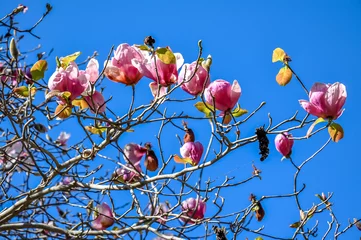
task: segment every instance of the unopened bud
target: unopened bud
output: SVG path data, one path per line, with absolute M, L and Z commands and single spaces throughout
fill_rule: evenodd
M 209 72 L 212 62 L 212 58 L 211 55 L 208 55 L 207 59 L 202 62 L 202 67 L 208 71 Z
M 16 45 L 15 40 L 13 37 L 10 42 L 10 48 L 9 46 L 10 53 L 13 59 L 17 60 L 19 55 L 19 52 Z

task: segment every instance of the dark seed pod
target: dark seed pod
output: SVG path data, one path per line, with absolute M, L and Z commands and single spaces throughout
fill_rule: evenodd
M 147 36 L 144 40 L 144 44 L 153 48 L 154 48 L 155 40 L 152 36 Z
M 269 154 L 269 149 L 268 147 L 269 143 L 269 139 L 268 141 L 266 130 L 265 132 L 264 127 L 261 127 L 256 129 L 257 140 L 259 141 L 259 148 L 260 152 L 259 153 L 261 156 L 260 160 L 263 161 L 267 158 Z

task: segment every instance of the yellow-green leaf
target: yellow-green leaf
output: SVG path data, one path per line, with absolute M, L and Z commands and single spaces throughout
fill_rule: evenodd
M 289 68 L 288 66 L 283 66 L 279 71 L 276 77 L 276 79 L 277 83 L 281 86 L 285 86 L 286 85 L 291 81 L 292 77 L 292 72 Z
M 47 69 L 47 62 L 44 60 L 39 60 L 34 64 L 30 70 L 32 77 L 33 80 L 36 81 L 40 80 L 40 79 L 44 78 L 44 74 Z
M 342 127 L 340 127 L 342 126 L 336 123 L 332 123 L 328 128 L 328 131 L 330 136 L 334 142 L 338 142 L 340 140 L 344 137 L 344 131 Z
M 149 47 L 145 45 L 137 45 L 135 46 L 141 50 L 146 51 L 150 51 Z
M 108 129 L 105 127 L 99 127 L 89 126 L 85 126 L 85 129 L 92 133 L 92 134 L 96 134 L 100 135 L 105 131 Z
M 263 240 L 263 238 L 261 237 L 256 237 L 255 240 Z
M 210 105 L 206 103 L 206 104 L 202 102 L 197 102 L 194 106 L 201 112 L 205 114 L 208 117 L 210 117 L 212 112 L 210 109 L 213 109 L 213 106 Z
M 35 88 L 37 87 L 32 87 L 29 93 L 29 87 L 27 86 L 19 86 L 21 87 L 14 88 L 13 91 L 17 97 L 21 98 L 25 98 L 29 97 L 30 93 L 32 97 L 35 95 L 37 89 Z
M 158 57 L 163 63 L 168 64 L 176 64 L 176 58 L 172 51 L 168 48 L 160 48 L 155 51 L 155 52 Z
M 72 54 L 64 57 L 62 57 L 59 59 L 61 64 L 61 66 L 64 70 L 69 64 L 69 63 L 74 61 L 80 56 L 81 52 L 76 52 Z
M 78 106 L 81 110 L 84 109 L 88 108 L 89 106 L 85 100 L 83 99 L 76 99 L 72 101 L 72 105 L 74 106 Z
M 306 137 L 308 138 L 314 128 L 318 123 L 325 122 L 326 120 L 320 117 L 320 118 L 317 119 L 310 127 L 307 132 Z
M 283 62 L 284 58 L 286 55 L 285 51 L 284 50 L 280 48 L 275 48 L 277 49 L 274 49 L 272 57 L 272 62 L 276 62 L 279 61 Z
M 247 111 L 249 110 L 244 109 L 241 109 L 239 104 L 237 104 L 237 108 L 232 111 L 232 115 L 235 117 L 239 117 L 249 112 Z
M 65 119 L 67 118 L 71 115 L 72 111 L 72 108 L 69 107 L 65 105 L 60 104 L 56 107 L 55 111 L 55 115 L 59 118 L 61 119 Z
M 301 222 L 296 222 L 292 224 L 289 226 L 292 228 L 298 228 L 301 224 Z

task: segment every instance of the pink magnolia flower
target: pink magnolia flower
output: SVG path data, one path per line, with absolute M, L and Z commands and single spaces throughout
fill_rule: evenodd
M 196 72 L 195 72 L 197 64 L 196 60 L 193 63 L 189 64 L 184 64 L 180 72 L 178 79 L 178 84 L 182 84 L 181 87 L 183 90 L 194 96 L 196 96 L 202 93 L 204 87 L 205 89 L 209 84 L 210 80 L 209 79 L 207 70 L 203 68 L 201 64 L 198 64 L 198 68 Z M 195 75 L 192 77 L 193 73 Z
M 303 100 L 299 100 L 299 102 L 304 109 L 309 113 L 315 116 L 320 117 L 325 119 L 329 118 L 333 120 L 337 119 L 343 112 L 342 108 L 346 100 L 347 96 L 346 87 L 341 83 L 337 82 L 333 84 L 315 83 L 312 87 L 309 93 L 309 101 Z
M 142 157 L 146 154 L 147 150 L 147 149 L 143 147 L 138 144 L 134 143 L 129 143 L 124 147 L 123 152 L 124 155 L 123 156 L 126 162 L 130 162 L 134 165 L 138 165 Z
M 97 91 L 94 91 L 92 95 L 90 95 L 84 96 L 84 99 L 87 103 L 92 113 L 94 113 L 98 112 L 99 113 L 103 113 L 106 109 L 105 99 L 101 93 Z
M 184 212 L 184 216 L 185 215 L 192 219 L 196 219 L 198 220 L 203 219 L 206 211 L 206 203 L 201 200 L 197 197 L 197 199 L 191 198 L 189 198 L 182 202 L 182 212 Z M 191 224 L 195 223 L 195 222 L 189 219 L 185 218 L 181 218 L 182 221 Z
M 294 140 L 292 139 L 292 135 L 286 132 L 284 133 L 278 134 L 275 139 L 275 144 L 277 151 L 281 153 L 284 157 L 288 158 L 290 155 L 292 151 L 292 147 L 294 143 Z
M 61 132 L 58 137 L 56 141 L 56 143 L 60 145 L 61 146 L 65 146 L 67 145 L 67 141 L 68 141 L 71 135 L 70 133 L 62 132 Z
M 202 144 L 199 142 L 187 142 L 180 148 L 180 152 L 183 158 L 190 158 L 192 161 L 192 165 L 197 165 L 202 157 L 203 151 L 204 150 Z
M 124 182 L 128 182 L 130 183 L 136 181 L 140 176 L 140 174 L 142 171 L 140 166 L 139 163 L 135 165 L 134 164 L 134 168 L 131 164 L 126 164 L 125 167 L 120 168 L 116 170 L 116 173 L 117 177 L 121 177 L 121 178 Z
M 241 95 L 241 88 L 237 80 L 234 80 L 232 86 L 229 82 L 220 79 L 213 82 L 205 89 L 204 96 L 207 103 L 213 106 L 214 105 L 218 110 L 225 111 L 229 111 L 233 109 L 233 108 L 237 103 Z M 213 101 L 214 98 L 214 103 Z
M 159 96 L 158 93 L 158 84 L 155 82 L 151 82 L 149 85 L 149 87 L 153 96 L 153 97 L 157 97 L 157 94 L 159 98 L 162 97 L 167 94 L 167 89 L 168 91 L 167 87 L 163 87 L 161 86 L 159 90 Z
M 87 73 L 80 72 L 76 63 L 71 61 L 66 69 L 64 69 L 61 67 L 56 70 L 50 78 L 48 84 L 49 89 L 52 91 L 66 92 L 67 91 L 71 93 L 70 102 L 78 97 L 88 88 L 90 77 Z M 65 103 L 64 99 L 61 99 L 62 102 Z
M 97 216 L 95 220 L 93 221 L 92 226 L 94 229 L 99 230 L 104 230 L 114 224 L 114 217 L 111 209 L 106 203 L 102 203 L 101 205 L 97 207 L 96 212 L 97 212 Z
M 137 84 L 142 77 L 143 76 L 135 66 L 133 66 L 132 61 L 134 59 L 138 61 L 142 61 L 143 55 L 137 47 L 129 45 L 125 43 L 119 45 L 114 53 L 114 57 L 110 61 L 106 61 L 104 64 L 105 68 L 104 73 L 106 77 L 115 82 L 119 82 L 128 85 L 133 85 Z
M 6 148 L 5 153 L 0 159 L 0 165 L 4 165 L 5 170 L 6 169 L 11 169 L 16 163 L 17 165 L 15 169 L 19 172 L 23 171 L 24 170 L 30 170 L 34 165 L 33 161 L 29 155 L 22 142 L 18 141 L 10 146 L 10 147 Z
M 86 70 L 81 70 L 79 71 L 80 75 L 88 75 L 86 76 L 89 82 L 93 84 L 95 83 L 99 76 L 99 64 L 97 60 L 93 58 L 91 59 L 90 59 L 87 65 Z
M 61 182 L 62 185 L 68 185 L 72 182 L 74 181 L 72 177 L 67 177 L 69 176 L 65 177 L 64 177 Z
M 155 208 L 150 204 L 149 204 L 148 208 L 151 212 L 153 208 L 154 208 L 153 216 L 161 216 L 161 218 L 157 220 L 159 222 L 163 224 L 166 222 L 167 218 L 167 216 L 163 214 L 165 214 L 169 211 L 169 207 L 168 207 L 167 203 L 160 203 L 160 204 L 155 207 Z
M 3 83 L 8 83 L 9 81 L 11 85 L 15 86 L 17 83 L 17 81 L 18 71 L 12 71 L 11 68 L 7 67 L 3 62 L 0 62 L 0 85 L 1 87 Z
M 162 62 L 156 54 L 154 55 L 158 73 L 159 79 L 159 84 L 163 86 L 169 86 L 177 81 L 178 75 L 177 70 L 180 68 L 184 61 L 183 56 L 179 53 L 174 53 L 176 59 L 176 63 L 166 64 Z M 138 69 L 140 73 L 156 82 L 158 81 L 153 56 L 148 53 L 143 51 L 143 59 L 133 59 L 132 64 Z

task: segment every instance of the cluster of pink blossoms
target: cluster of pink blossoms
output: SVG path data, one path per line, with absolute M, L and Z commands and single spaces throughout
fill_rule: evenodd
M 242 92 L 238 81 L 234 80 L 232 84 L 222 79 L 210 82 L 209 67 L 198 62 L 187 63 L 183 65 L 184 59 L 180 53 L 173 53 L 175 60 L 165 63 L 158 55 L 146 50 L 125 43 L 118 46 L 112 58 L 104 63 L 104 75 L 112 81 L 135 86 L 143 76 L 152 80 L 149 86 L 154 98 L 161 97 L 167 93 L 168 87 L 174 84 L 178 84 L 182 90 L 193 96 L 199 96 L 203 94 L 205 102 L 221 112 L 221 116 L 230 114 L 238 102 Z M 70 99 L 59 98 L 60 103 L 65 104 L 79 97 L 83 97 L 91 108 L 92 112 L 105 112 L 105 101 L 101 93 L 93 91 L 92 87 L 99 76 L 99 66 L 96 60 L 92 59 L 85 70 L 79 70 L 76 64 L 72 62 L 64 69 L 59 67 L 49 80 L 49 89 L 53 91 L 70 92 Z M 342 114 L 344 105 L 347 95 L 345 86 L 340 83 L 328 84 L 316 83 L 312 88 L 309 94 L 309 101 L 303 100 L 299 101 L 302 107 L 310 114 L 324 119 L 335 120 Z M 146 155 L 144 164 L 148 170 L 155 171 L 158 167 L 158 161 L 153 151 L 147 146 L 143 147 L 138 144 L 130 143 L 125 146 L 123 153 L 126 164 L 115 171 L 116 177 L 120 177 L 123 182 L 131 183 L 140 179 L 142 171 L 140 164 L 141 159 Z M 185 126 L 186 134 L 183 145 L 180 149 L 181 158 L 175 155 L 175 162 L 187 163 L 198 165 L 203 153 L 203 146 L 200 142 L 196 142 L 193 131 Z M 182 215 L 181 221 L 192 224 L 197 220 L 203 219 L 206 209 L 206 203 L 198 198 L 189 198 L 181 203 Z M 98 213 L 92 225 L 94 229 L 102 230 L 114 224 L 114 218 L 113 213 L 108 205 L 104 203 L 97 208 Z M 290 133 L 285 132 L 276 136 L 275 141 L 276 148 L 284 157 L 289 158 L 291 154 L 294 141 Z M 164 223 L 167 219 L 164 214 L 170 209 L 163 203 L 155 208 L 154 215 L 162 215 L 159 222 Z

